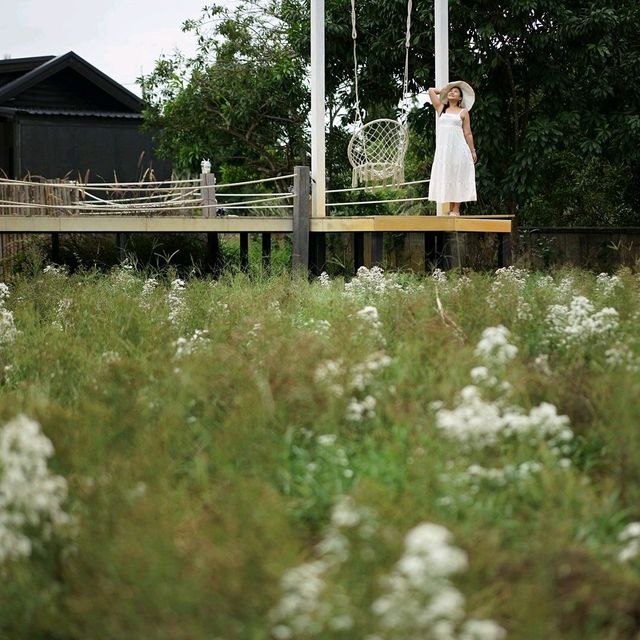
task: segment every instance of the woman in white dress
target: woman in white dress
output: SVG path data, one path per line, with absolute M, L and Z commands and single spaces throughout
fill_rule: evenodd
M 460 202 L 476 201 L 475 166 L 477 159 L 471 128 L 469 111 L 475 100 L 475 95 L 472 89 L 466 82 L 457 81 L 447 84 L 443 89 L 429 88 L 430 101 L 438 113 L 436 132 L 436 149 L 433 162 L 429 190 L 429 199 L 441 203 L 450 203 L 449 215 L 456 216 L 460 215 Z

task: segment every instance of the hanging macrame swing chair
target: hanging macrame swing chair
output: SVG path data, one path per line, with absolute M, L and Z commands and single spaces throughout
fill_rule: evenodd
M 357 38 L 355 0 L 351 0 L 352 18 L 352 30 L 354 65 L 356 112 L 355 132 L 348 145 L 348 157 L 352 168 L 352 186 L 356 187 L 360 184 L 371 186 L 377 184 L 398 185 L 404 182 L 404 162 L 409 140 L 407 123 L 408 109 L 408 67 L 410 39 L 412 0 L 408 0 L 405 45 L 405 64 L 403 86 L 402 113 L 397 120 L 383 118 L 364 123 L 360 107 L 358 89 L 358 68 L 356 46 Z

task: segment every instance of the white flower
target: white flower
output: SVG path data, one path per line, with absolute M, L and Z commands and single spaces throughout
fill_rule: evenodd
M 618 539 L 623 542 L 636 538 L 640 538 L 640 522 L 632 522 L 625 527 L 619 534 Z
M 53 446 L 50 440 L 42 434 L 38 423 L 22 415 L 6 424 L 0 431 L 0 563 L 7 559 L 30 555 L 33 541 L 24 530 L 27 526 L 38 531 L 42 539 L 47 539 L 51 533 L 71 524 L 71 518 L 62 508 L 67 496 L 67 483 L 63 477 L 51 474 L 47 467 L 47 461 L 53 454 Z
M 364 308 L 358 311 L 356 315 L 361 319 L 372 324 L 373 325 L 377 325 L 379 322 L 379 317 L 378 312 L 376 307 L 372 306 L 365 306 Z
M 187 339 L 180 336 L 174 343 L 176 349 L 174 357 L 178 359 L 194 353 L 201 349 L 209 342 L 207 330 L 202 330 L 196 329 L 191 337 Z
M 508 329 L 501 325 L 493 327 L 489 327 L 484 330 L 480 340 L 477 345 L 475 350 L 475 354 L 490 366 L 503 366 L 517 356 L 518 351 L 517 347 L 509 343 L 510 333 Z
M 506 636 L 506 630 L 492 620 L 485 620 L 469 619 L 463 626 L 460 640 L 503 640 Z
M 0 307 L 0 346 L 7 346 L 13 344 L 17 338 L 18 332 L 15 325 L 13 313 L 10 311 Z
M 334 434 L 324 434 L 319 436 L 318 436 L 317 440 L 318 444 L 324 447 L 332 446 L 336 441 L 338 437 Z
M 442 269 L 436 268 L 431 275 L 432 280 L 437 284 L 443 285 L 447 283 L 447 274 Z
M 548 335 L 551 341 L 557 342 L 561 346 L 569 347 L 576 345 L 583 345 L 594 339 L 608 340 L 612 333 L 618 328 L 619 322 L 618 312 L 614 308 L 608 307 L 596 312 L 593 304 L 585 296 L 575 296 L 568 305 L 552 305 L 547 313 L 546 322 L 548 329 Z
M 622 281 L 619 276 L 615 275 L 610 276 L 605 273 L 601 273 L 596 277 L 596 282 L 598 286 L 605 295 L 611 295 L 615 290 L 617 288 L 622 286 Z
M 331 280 L 327 272 L 323 271 L 317 279 L 320 285 L 321 286 L 326 288 L 331 286 Z
M 355 500 L 349 496 L 341 496 L 337 501 L 333 509 L 331 516 L 331 521 L 334 526 L 340 528 L 352 528 L 359 524 L 361 520 L 361 515 L 356 507 Z

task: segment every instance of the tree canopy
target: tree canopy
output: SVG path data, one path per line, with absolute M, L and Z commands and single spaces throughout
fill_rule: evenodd
M 522 221 L 540 224 L 629 224 L 636 221 L 640 192 L 640 87 L 638 83 L 640 4 L 635 0 L 450 0 L 450 78 L 465 78 L 476 90 L 477 101 L 471 116 L 479 157 L 477 172 L 479 200 L 472 210 L 489 213 L 517 211 Z M 183 25 L 198 39 L 198 55 L 188 60 L 179 54 L 159 60 L 152 74 L 140 79 L 147 104 L 146 122 L 158 132 L 162 152 L 181 170 L 196 170 L 202 157 L 211 157 L 217 172 L 225 176 L 260 176 L 289 172 L 295 164 L 308 162 L 310 0 L 242 0 L 233 10 L 220 5 L 207 6 L 200 17 Z M 405 0 L 369 0 L 357 3 L 360 100 L 369 117 L 395 116 L 402 91 L 406 5 Z M 346 184 L 349 173 L 346 152 L 350 124 L 355 120 L 350 3 L 345 0 L 326 0 L 327 168 L 332 185 Z M 410 91 L 422 95 L 434 82 L 433 3 L 414 3 L 410 64 Z M 427 178 L 435 144 L 433 110 L 428 106 L 414 108 L 410 117 L 412 140 L 409 177 Z

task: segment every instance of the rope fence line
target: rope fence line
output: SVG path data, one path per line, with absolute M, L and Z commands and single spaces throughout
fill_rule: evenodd
M 120 189 L 131 186 L 148 186 L 174 184 L 178 185 L 185 184 L 189 184 L 194 185 L 199 183 L 200 179 L 178 180 L 171 180 L 152 182 L 153 181 L 133 182 L 123 182 L 109 183 L 105 182 L 97 183 L 85 183 L 73 181 L 56 183 L 41 181 L 16 180 L 4 178 L 0 178 L 0 184 L 20 184 L 29 186 L 54 184 L 60 188 L 88 188 L 94 190 L 104 189 L 113 190 Z M 159 189 L 163 187 L 156 187 Z
M 250 194 L 240 193 L 216 193 L 216 197 L 226 198 L 231 197 L 262 197 L 272 195 L 267 193 L 254 193 Z M 273 194 L 273 198 L 290 198 L 294 197 L 294 193 L 288 193 L 284 194 Z
M 96 187 L 88 184 L 66 183 L 47 183 L 0 179 L 0 207 L 5 209 L 30 211 L 37 210 L 47 211 L 56 210 L 68 215 L 107 215 L 111 213 L 117 215 L 148 215 L 168 213 L 179 215 L 197 210 L 208 211 L 209 216 L 218 214 L 218 209 L 231 210 L 293 209 L 295 205 L 282 203 L 295 197 L 295 193 L 219 193 L 217 189 L 293 179 L 292 175 L 225 184 L 207 183 L 203 180 L 196 185 L 197 180 L 132 183 L 112 183 L 112 188 L 106 183 Z M 352 202 L 330 202 L 324 205 L 328 208 L 417 202 L 426 201 L 429 197 L 404 197 Z M 93 190 L 122 192 L 151 191 L 149 195 L 121 198 L 104 198 L 94 194 Z M 390 188 L 389 184 L 330 190 L 326 193 L 345 193 L 366 191 L 372 189 Z M 14 199 L 8 199 L 6 185 L 19 185 L 23 191 L 17 191 Z M 429 179 L 403 182 L 393 188 L 429 183 Z M 59 195 L 70 193 L 72 197 L 58 197 L 55 192 L 59 189 L 65 189 Z M 232 202 L 217 202 L 218 198 L 230 198 Z M 136 189 L 125 189 L 125 185 L 135 185 Z M 156 185 L 175 185 L 162 187 Z
M 378 185 L 374 185 L 363 187 L 353 187 L 340 189 L 328 190 L 326 192 L 327 194 L 332 193 L 340 193 L 360 191 L 367 191 L 375 189 L 391 188 L 395 189 L 399 187 L 413 185 L 418 184 L 429 183 L 431 179 L 420 180 L 407 182 L 403 182 L 396 185 L 386 185 L 382 184 Z
M 260 205 L 252 206 L 254 205 L 228 206 L 224 205 L 223 210 L 228 208 L 233 210 L 246 209 L 252 210 L 255 209 L 293 209 L 295 205 Z
M 392 203 L 409 202 L 429 200 L 429 197 L 418 197 L 414 198 L 407 198 L 389 199 L 385 199 L 373 201 L 353 202 L 349 202 L 327 203 L 325 207 L 353 206 L 365 205 L 380 204 Z
M 269 182 L 276 181 L 280 180 L 293 179 L 295 174 L 289 174 L 291 175 L 280 176 L 269 178 L 234 183 L 220 184 L 215 185 L 216 189 L 231 187 L 236 186 L 242 186 L 252 184 L 259 184 L 265 182 Z

